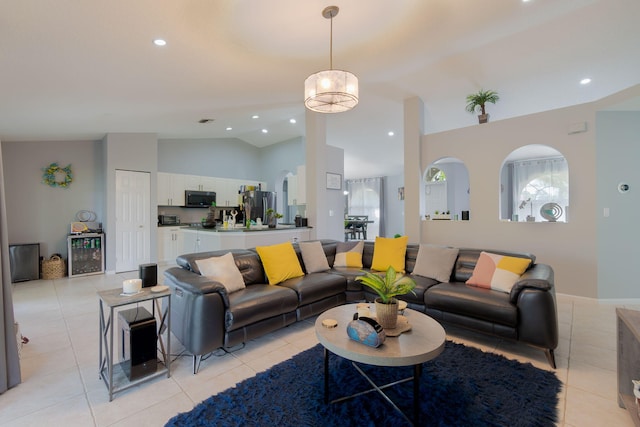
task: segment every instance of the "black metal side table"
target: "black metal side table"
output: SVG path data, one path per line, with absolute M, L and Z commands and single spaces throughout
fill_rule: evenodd
M 163 375 L 170 377 L 170 333 L 171 291 L 168 289 L 157 292 L 151 290 L 152 288 L 144 288 L 137 295 L 123 295 L 121 288 L 98 292 L 99 304 L 100 339 L 99 360 L 99 377 L 104 381 L 109 393 L 109 401 L 113 400 L 114 394 Z M 153 318 L 158 320 L 157 338 L 162 356 L 162 360 L 157 359 L 157 368 L 155 372 L 130 381 L 121 365 L 114 362 L 114 333 L 117 308 L 133 304 L 138 304 L 151 300 Z M 160 301 L 166 299 L 164 310 L 162 311 Z

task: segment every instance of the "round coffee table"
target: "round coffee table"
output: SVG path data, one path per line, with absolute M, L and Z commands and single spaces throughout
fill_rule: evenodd
M 387 337 L 384 343 L 376 348 L 354 341 L 347 336 L 346 327 L 357 311 L 356 304 L 347 304 L 330 309 L 323 313 L 316 319 L 315 326 L 316 336 L 324 348 L 324 386 L 325 402 L 329 403 L 328 387 L 329 377 L 328 369 L 329 365 L 329 354 L 333 353 L 351 361 L 356 370 L 372 384 L 374 388 L 357 394 L 332 400 L 331 403 L 337 403 L 373 391 L 377 391 L 397 410 L 411 423 L 411 421 L 383 391 L 383 389 L 396 384 L 413 380 L 413 417 L 416 422 L 419 418 L 419 380 L 422 370 L 422 364 L 438 356 L 444 350 L 445 342 L 445 331 L 439 323 L 427 315 L 411 309 L 405 309 L 404 314 L 411 326 L 411 330 L 404 333 L 397 337 Z M 356 362 L 370 365 L 391 367 L 404 366 L 414 366 L 414 376 L 382 386 L 377 385 L 357 366 Z M 326 319 L 334 319 L 339 324 L 334 328 L 327 328 L 321 323 Z M 369 304 L 373 310 L 375 304 Z

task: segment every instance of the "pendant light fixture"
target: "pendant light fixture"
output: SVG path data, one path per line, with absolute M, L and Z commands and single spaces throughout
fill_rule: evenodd
M 305 107 L 311 110 L 322 113 L 337 113 L 350 110 L 358 104 L 358 80 L 355 75 L 347 71 L 333 69 L 332 58 L 332 36 L 333 18 L 338 14 L 339 8 L 336 6 L 327 6 L 322 13 L 323 17 L 331 20 L 330 45 L 330 69 L 312 74 L 305 81 Z

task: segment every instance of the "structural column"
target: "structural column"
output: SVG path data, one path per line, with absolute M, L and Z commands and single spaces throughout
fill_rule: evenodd
M 326 131 L 326 115 L 318 113 L 305 109 L 306 141 L 305 159 L 306 167 L 306 185 L 307 207 L 307 215 L 309 222 L 313 227 L 311 234 L 311 239 L 325 238 L 329 233 L 326 209 L 327 203 L 327 196 L 325 186 L 325 179 L 327 168 L 326 162 L 327 156 Z
M 422 223 L 421 206 L 424 206 L 424 192 L 422 180 L 422 161 L 421 138 L 424 133 L 424 103 L 418 96 L 404 100 L 403 110 L 404 118 L 404 180 L 405 194 L 404 207 L 405 211 L 404 222 L 405 233 L 409 238 L 409 242 L 420 243 Z

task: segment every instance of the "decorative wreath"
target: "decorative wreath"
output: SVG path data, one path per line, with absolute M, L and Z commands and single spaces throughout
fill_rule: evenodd
M 73 175 L 71 169 L 71 165 L 62 168 L 55 162 L 50 164 L 47 168 L 43 168 L 43 180 L 42 182 L 52 187 L 61 187 L 65 188 L 69 186 L 73 181 Z

